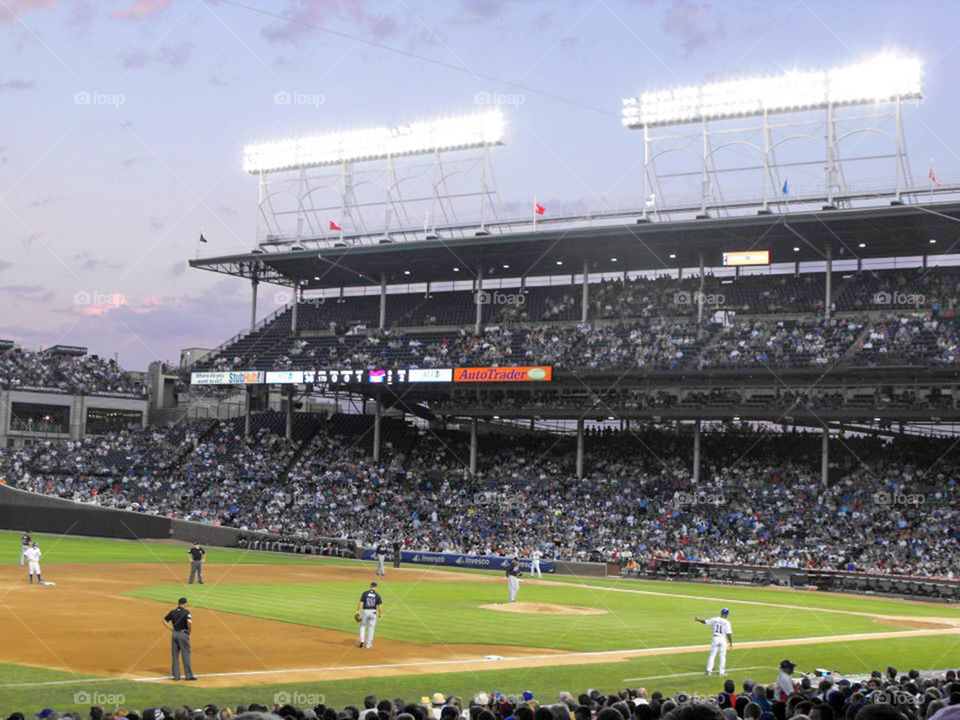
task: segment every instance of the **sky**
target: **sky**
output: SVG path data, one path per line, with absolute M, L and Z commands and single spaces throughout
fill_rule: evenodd
M 849 64 L 881 50 L 895 49 L 921 57 L 925 65 L 924 102 L 905 109 L 905 129 L 914 175 L 925 176 L 931 159 L 941 180 L 960 175 L 960 148 L 957 141 L 960 6 L 952 0 L 887 1 L 881 0 L 713 0 L 157 0 L 0 0 L 0 336 L 32 349 L 58 344 L 82 345 L 135 371 L 153 360 L 177 361 L 181 347 L 216 347 L 249 324 L 249 284 L 187 266 L 190 257 L 249 251 L 257 241 L 257 182 L 242 170 L 242 147 L 250 142 L 470 113 L 499 102 L 507 119 L 507 143 L 493 152 L 499 199 L 508 206 L 525 207 L 534 194 L 547 208 L 643 201 L 637 164 L 643 159 L 640 137 L 619 123 L 620 99 L 641 92 L 800 68 L 817 69 Z M 275 309 L 274 292 L 261 292 L 260 316 Z M 210 242 L 198 247 L 201 231 Z

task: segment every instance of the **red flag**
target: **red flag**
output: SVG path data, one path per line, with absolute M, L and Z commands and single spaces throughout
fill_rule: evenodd
M 541 203 L 535 202 L 535 210 L 536 214 L 541 215 L 543 215 L 546 211 L 545 207 L 540 204 Z
M 342 227 L 336 223 L 336 222 L 331 219 L 329 221 L 329 229 L 333 231 L 342 231 Z
M 942 187 L 942 185 L 937 179 L 935 175 L 933 164 L 931 161 L 931 166 L 928 175 L 929 180 L 938 187 Z

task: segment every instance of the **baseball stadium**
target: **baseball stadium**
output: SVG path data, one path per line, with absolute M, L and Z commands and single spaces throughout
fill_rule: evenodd
M 19 109 L 0 152 L 0 226 L 7 230 L 0 268 L 0 532 L 0 718 L 50 720 L 958 720 L 960 710 L 960 181 L 952 136 L 955 8 L 896 8 L 904 26 L 889 28 L 860 0 L 841 10 L 816 1 L 748 8 L 676 1 L 555 3 L 464 0 L 448 3 L 124 1 L 76 4 L 0 1 L 0 31 L 18 39 L 0 90 Z M 61 195 L 48 161 L 91 151 L 97 159 Z M 74 76 L 70 113 L 45 113 L 47 86 Z M 641 78 L 611 72 L 625 48 L 640 49 Z M 222 104 L 188 121 L 171 110 L 210 99 Z M 567 81 L 531 77 L 548 66 Z M 857 24 L 837 17 L 858 5 Z M 883 29 L 883 49 L 864 50 Z

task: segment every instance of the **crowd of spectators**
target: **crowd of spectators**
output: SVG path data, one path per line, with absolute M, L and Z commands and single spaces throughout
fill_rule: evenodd
M 538 698 L 533 692 L 513 689 L 480 691 L 471 698 L 436 692 L 408 701 L 402 698 L 381 699 L 370 693 L 361 702 L 338 709 L 325 703 L 303 708 L 284 702 L 288 699 L 275 697 L 269 705 L 254 703 L 228 707 L 208 704 L 200 708 L 164 706 L 137 710 L 91 708 L 88 714 L 60 713 L 48 707 L 36 715 L 42 720 L 305 720 L 531 720 L 743 720 L 955 720 L 960 714 L 960 683 L 955 670 L 899 673 L 893 666 L 866 676 L 846 676 L 830 671 L 795 674 L 796 665 L 785 659 L 775 679 L 765 683 L 744 677 L 739 684 L 731 678 L 722 681 L 715 694 L 649 692 L 643 687 L 622 687 L 610 694 L 590 687 L 577 695 L 561 690 L 554 699 Z M 6 720 L 25 720 L 26 714 L 15 712 Z M 773 668 L 766 674 L 773 678 Z
M 79 356 L 39 351 L 31 351 L 15 348 L 0 351 L 0 389 L 11 390 L 25 388 L 42 389 L 81 394 L 116 393 L 145 397 L 146 390 L 142 383 L 123 370 L 113 359 L 103 359 L 96 355 L 85 355 Z
M 61 457 L 53 445 L 0 454 L 0 470 L 12 486 L 83 502 L 301 538 L 327 537 L 352 538 L 367 546 L 399 537 L 408 549 L 501 554 L 538 548 L 548 557 L 584 560 L 660 557 L 712 562 L 854 570 L 924 576 L 955 577 L 955 558 L 960 547 L 960 513 L 955 494 L 959 468 L 943 441 L 931 440 L 915 453 L 919 440 L 888 443 L 851 438 L 836 439 L 829 486 L 821 485 L 818 433 L 776 433 L 772 439 L 748 431 L 722 430 L 705 433 L 701 479 L 695 484 L 688 461 L 691 437 L 638 426 L 627 432 L 589 434 L 586 445 L 584 478 L 577 479 L 575 441 L 559 436 L 487 437 L 481 445 L 478 475 L 469 477 L 467 436 L 458 432 L 399 433 L 385 444 L 379 463 L 369 457 L 369 433 L 338 434 L 322 426 L 304 446 L 263 427 L 247 439 L 234 423 L 221 423 L 209 430 L 187 432 L 179 443 L 156 431 L 72 445 Z M 119 450 L 131 456 L 124 468 L 102 460 Z M 175 463 L 162 462 L 180 453 Z

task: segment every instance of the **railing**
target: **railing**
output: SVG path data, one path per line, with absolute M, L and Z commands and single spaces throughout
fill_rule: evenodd
M 689 195 L 666 200 L 660 199 L 650 205 L 634 200 L 603 202 L 599 207 L 590 206 L 558 216 L 538 216 L 535 221 L 532 205 L 529 214 L 482 220 L 479 214 L 465 218 L 459 223 L 437 226 L 435 232 L 444 239 L 473 237 L 478 234 L 504 235 L 549 228 L 564 229 L 610 226 L 643 217 L 654 220 L 693 219 L 702 211 L 701 196 Z M 706 204 L 706 211 L 719 213 L 724 216 L 747 215 L 763 209 L 786 213 L 815 206 L 817 210 L 831 201 L 835 204 L 872 203 L 877 206 L 880 201 L 893 201 L 897 196 L 896 183 L 892 178 L 848 183 L 845 189 L 828 195 L 824 185 L 792 185 L 785 196 L 779 188 L 764 196 L 752 191 L 733 192 L 712 198 Z M 295 243 L 327 247 L 379 244 L 385 237 L 398 242 L 422 240 L 435 230 L 426 231 L 422 225 L 378 229 L 353 235 L 298 239 L 294 236 L 275 236 L 260 245 L 263 250 L 285 251 Z M 937 187 L 926 177 L 916 177 L 898 191 L 902 203 L 909 204 L 960 197 L 960 176 L 946 175 L 939 179 L 941 185 Z
M 187 365 L 182 370 L 186 371 L 190 370 L 199 363 L 206 363 L 218 357 L 223 350 L 244 337 L 256 333 L 293 306 L 293 300 L 277 309 L 256 323 L 252 329 L 243 330 L 232 337 L 215 348 L 209 353 Z

